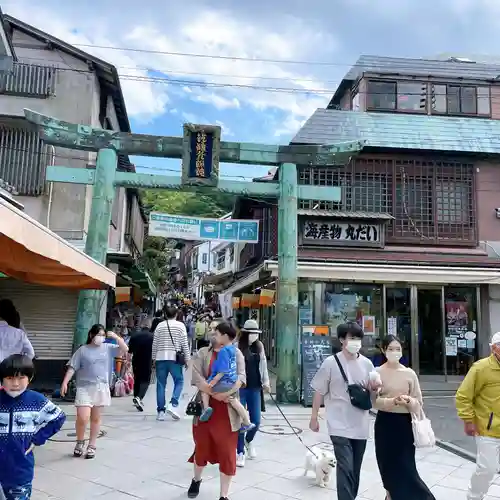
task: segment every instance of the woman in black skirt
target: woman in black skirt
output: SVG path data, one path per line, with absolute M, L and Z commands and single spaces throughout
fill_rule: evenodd
M 377 368 L 382 380 L 382 388 L 375 403 L 375 407 L 378 411 L 375 423 L 375 444 L 377 461 L 383 484 L 387 492 L 386 500 L 435 500 L 434 496 L 419 475 L 416 465 L 414 440 L 411 419 L 411 413 L 420 414 L 422 407 L 422 396 L 419 382 L 416 374 L 412 369 L 404 367 L 400 362 L 402 355 L 402 343 L 397 337 L 390 335 L 383 340 L 382 349 L 387 361 L 381 367 Z

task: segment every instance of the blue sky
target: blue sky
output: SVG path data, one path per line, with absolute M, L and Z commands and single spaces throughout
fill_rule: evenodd
M 500 41 L 497 35 L 500 22 L 500 0 L 283 0 L 242 2 L 235 0 L 172 2 L 160 0 L 89 0 L 77 3 L 64 0 L 4 0 L 1 5 L 4 11 L 116 65 L 120 73 L 133 132 L 163 135 L 181 135 L 183 122 L 220 124 L 224 140 L 265 143 L 287 143 L 316 108 L 325 106 L 342 77 L 361 54 L 370 54 L 405 57 L 433 57 L 444 54 L 481 59 L 489 58 L 500 59 Z M 222 175 L 249 178 L 267 174 L 267 167 L 223 165 Z M 147 171 L 178 170 L 180 162 L 140 158 L 135 161 Z M 211 57 L 195 57 L 175 54 L 203 54 Z M 270 91 L 269 87 L 289 90 L 285 92 Z

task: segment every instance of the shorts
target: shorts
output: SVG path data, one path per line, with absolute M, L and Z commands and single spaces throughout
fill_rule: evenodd
M 224 393 L 230 391 L 234 386 L 236 382 L 234 383 L 227 382 L 223 382 L 219 381 L 211 390 L 215 393 Z
M 77 388 L 76 392 L 75 403 L 75 407 L 102 407 L 111 405 L 111 395 L 109 385 L 105 384 L 96 385 Z

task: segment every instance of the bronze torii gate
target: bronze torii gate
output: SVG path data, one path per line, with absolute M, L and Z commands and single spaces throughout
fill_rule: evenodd
M 298 199 L 329 201 L 340 201 L 342 188 L 304 185 L 298 185 L 297 165 L 326 165 L 345 164 L 363 148 L 362 141 L 322 146 L 290 146 L 227 142 L 220 142 L 221 127 L 184 124 L 184 137 L 157 136 L 117 132 L 66 122 L 25 109 L 26 119 L 39 127 L 40 138 L 47 144 L 78 150 L 98 152 L 95 169 L 78 169 L 61 166 L 47 167 L 46 181 L 93 185 L 94 189 L 85 252 L 100 263 L 105 264 L 108 247 L 108 237 L 112 206 L 117 186 L 176 190 L 192 189 L 278 199 L 278 271 L 277 316 L 278 370 L 277 395 L 279 402 L 299 402 L 298 342 L 297 209 Z M 117 172 L 117 153 L 136 155 L 182 159 L 182 176 L 171 176 Z M 219 179 L 219 161 L 228 163 L 251 164 L 279 167 L 279 183 L 257 183 Z M 73 349 L 85 342 L 88 329 L 97 321 L 103 291 L 81 291 L 79 298 Z

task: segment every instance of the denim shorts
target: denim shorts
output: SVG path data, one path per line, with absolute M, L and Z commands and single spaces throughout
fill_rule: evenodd
M 219 381 L 212 389 L 213 392 L 218 393 L 224 393 L 229 391 L 234 387 L 235 383 L 225 382 L 223 382 Z

